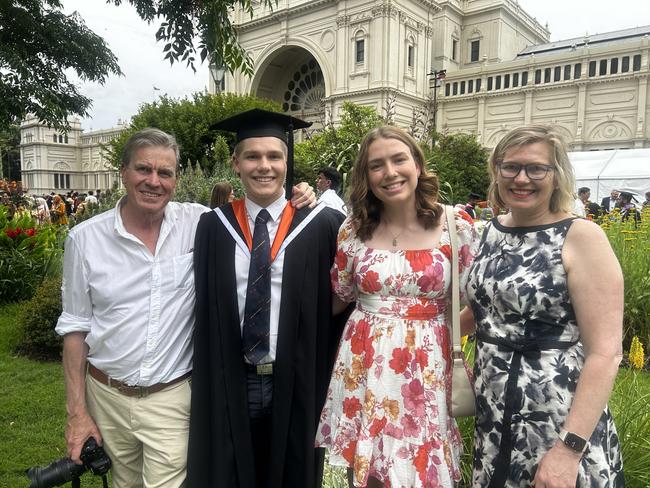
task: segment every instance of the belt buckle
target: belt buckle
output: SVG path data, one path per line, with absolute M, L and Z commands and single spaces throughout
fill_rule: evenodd
M 256 367 L 256 373 L 259 375 L 272 375 L 273 373 L 273 363 L 268 363 L 264 364 L 257 364 Z
M 121 384 L 115 387 L 119 392 L 128 396 L 136 396 L 139 398 L 144 398 L 148 396 L 148 387 L 138 386 L 132 386 Z

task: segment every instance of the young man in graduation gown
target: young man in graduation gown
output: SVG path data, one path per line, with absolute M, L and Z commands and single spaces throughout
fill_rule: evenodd
M 315 432 L 328 387 L 331 365 L 338 343 L 342 324 L 331 319 L 330 269 L 336 252 L 336 237 L 343 215 L 323 205 L 297 210 L 286 203 L 283 186 L 286 175 L 287 187 L 291 189 L 292 130 L 308 127 L 308 123 L 285 115 L 254 109 L 218 123 L 213 128 L 237 132 L 237 143 L 232 160 L 245 189 L 246 198 L 223 206 L 203 216 L 197 228 L 194 253 L 195 279 L 197 296 L 195 342 L 187 485 L 191 488 L 308 488 L 320 486 L 322 474 L 322 451 L 314 449 Z

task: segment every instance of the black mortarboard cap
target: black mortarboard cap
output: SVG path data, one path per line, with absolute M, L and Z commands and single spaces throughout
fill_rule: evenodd
M 274 137 L 278 138 L 287 144 L 288 151 L 287 158 L 286 197 L 290 200 L 293 184 L 293 130 L 309 128 L 313 124 L 286 114 L 259 109 L 253 109 L 238 114 L 213 124 L 209 129 L 232 132 L 236 133 L 236 142 L 238 143 L 244 139 L 256 137 Z
M 633 193 L 626 191 L 621 191 L 620 194 L 621 197 L 624 197 L 630 199 L 630 201 L 638 202 L 638 201 Z

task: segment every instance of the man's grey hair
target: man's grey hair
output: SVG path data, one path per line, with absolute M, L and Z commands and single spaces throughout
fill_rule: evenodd
M 138 131 L 131 136 L 127 141 L 124 148 L 121 159 L 121 163 L 122 167 L 128 167 L 134 154 L 137 150 L 143 147 L 162 147 L 172 149 L 175 154 L 176 165 L 178 166 L 180 156 L 180 152 L 178 144 L 174 136 L 156 128 L 146 128 Z

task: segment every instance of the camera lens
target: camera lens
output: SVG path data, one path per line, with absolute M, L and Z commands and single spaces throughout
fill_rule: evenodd
M 82 475 L 86 469 L 83 465 L 78 465 L 68 458 L 64 458 L 53 462 L 49 466 L 43 467 L 32 467 L 27 472 L 27 477 L 31 480 L 30 488 L 47 488 L 60 486 Z

